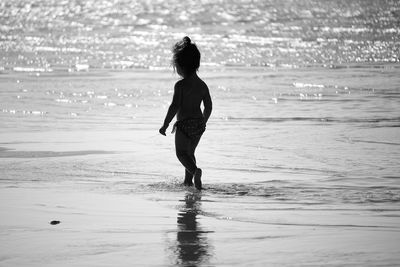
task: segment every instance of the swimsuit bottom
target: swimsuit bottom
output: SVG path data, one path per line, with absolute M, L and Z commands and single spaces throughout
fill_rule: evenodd
M 189 138 L 197 138 L 201 136 L 204 132 L 206 128 L 206 125 L 203 118 L 190 118 L 179 121 L 178 121 L 174 124 L 172 132 L 173 134 L 176 130 L 176 129 L 180 130 L 183 134 Z

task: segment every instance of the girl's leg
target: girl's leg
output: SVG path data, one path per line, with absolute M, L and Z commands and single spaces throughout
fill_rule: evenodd
M 191 139 L 190 148 L 189 154 L 195 164 L 196 164 L 195 151 L 196 148 L 199 142 L 201 137 L 195 139 Z M 184 185 L 190 186 L 193 185 L 193 180 L 192 182 L 193 176 L 193 174 L 192 174 L 188 171 L 185 168 L 185 176 Z
M 193 180 L 192 182 L 193 176 L 193 175 L 185 169 L 185 174 L 184 185 L 187 186 L 192 186 L 193 184 Z
M 192 182 L 193 176 L 193 174 L 192 174 L 185 169 L 185 176 L 184 185 L 188 186 L 192 186 L 193 184 L 193 180 Z M 194 153 L 191 157 L 194 163 L 196 164 L 196 160 L 194 155 Z
M 196 138 L 191 140 L 190 149 L 190 154 L 192 158 L 194 161 L 195 162 L 196 162 L 195 155 L 194 156 L 195 152 L 195 151 L 198 145 L 201 138 L 201 136 L 197 137 Z
M 177 129 L 175 135 L 175 142 L 176 154 L 179 160 L 188 172 L 189 174 L 193 175 L 197 168 L 195 161 L 193 159 L 190 154 L 191 154 L 191 139 L 185 136 L 181 131 Z
M 194 184 L 197 189 L 200 190 L 202 189 L 202 184 L 201 179 L 202 173 L 201 169 L 197 168 L 194 177 Z M 200 140 L 201 136 L 200 136 L 195 139 L 192 140 L 191 145 L 190 155 L 192 159 L 196 162 L 195 155 L 195 150 Z

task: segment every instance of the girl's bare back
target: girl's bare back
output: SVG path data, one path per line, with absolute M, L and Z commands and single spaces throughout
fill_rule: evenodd
M 202 101 L 204 101 L 204 106 L 207 107 L 211 104 L 211 100 L 209 92 L 207 85 L 196 75 L 191 76 L 191 77 L 181 80 L 176 83 L 176 91 L 177 97 L 182 99 L 176 100 L 180 102 L 180 107 L 177 113 L 177 120 L 183 120 L 189 118 L 204 118 L 208 119 L 208 117 L 204 116 L 200 106 Z

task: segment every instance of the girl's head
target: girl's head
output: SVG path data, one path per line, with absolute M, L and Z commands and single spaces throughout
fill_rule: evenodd
M 172 50 L 173 53 L 172 64 L 174 68 L 180 76 L 185 77 L 189 76 L 197 71 L 200 65 L 200 59 L 201 55 L 196 45 L 192 43 L 189 37 L 185 36 L 183 39 L 175 44 Z

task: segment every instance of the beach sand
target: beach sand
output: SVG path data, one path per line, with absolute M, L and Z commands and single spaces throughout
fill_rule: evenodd
M 0 249 L 1 253 L 0 266 L 169 266 L 173 265 L 236 266 L 277 266 L 382 266 L 394 266 L 398 263 L 400 255 L 398 245 L 400 241 L 398 226 L 390 223 L 390 216 L 385 220 L 375 218 L 367 211 L 354 217 L 353 211 L 323 211 L 314 208 L 300 210 L 286 209 L 258 204 L 260 210 L 269 209 L 269 217 L 256 220 L 244 220 L 248 214 L 257 215 L 257 200 L 251 202 L 252 210 L 248 210 L 245 203 L 219 203 L 205 193 L 182 189 L 180 192 L 170 193 L 134 195 L 109 194 L 57 186 L 42 185 L 31 187 L 2 186 L 0 190 Z M 49 224 L 54 220 L 58 220 L 61 224 L 53 225 Z M 225 216 L 219 216 L 219 210 L 224 210 Z
M 164 263 L 165 236 L 170 230 L 174 229 L 175 221 L 170 210 L 161 206 L 156 202 L 147 201 L 140 197 L 120 195 L 110 195 L 72 190 L 62 190 L 58 188 L 11 188 L 1 188 L 1 266 L 127 266 L 141 263 L 147 265 L 158 265 Z M 56 225 L 49 224 L 54 219 L 61 222 Z

